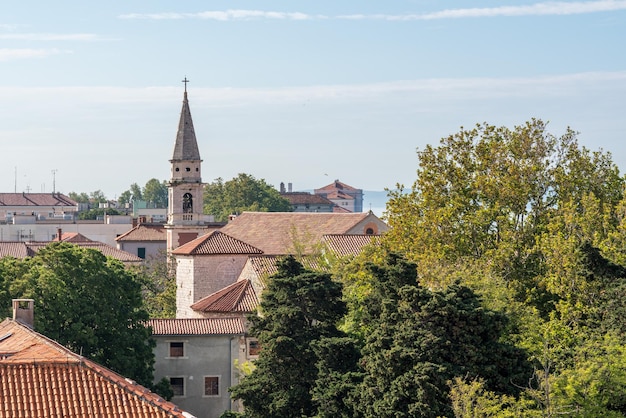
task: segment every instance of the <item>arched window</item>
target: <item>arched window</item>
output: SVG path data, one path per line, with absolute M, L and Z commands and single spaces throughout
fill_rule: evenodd
M 373 235 L 374 233 L 374 232 L 373 228 L 367 228 L 365 232 L 367 236 L 368 235 Z
M 193 213 L 193 199 L 191 194 L 186 192 L 183 196 L 183 213 Z

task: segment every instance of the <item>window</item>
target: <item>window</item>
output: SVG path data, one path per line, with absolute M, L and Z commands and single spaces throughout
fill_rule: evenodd
M 184 343 L 182 342 L 170 342 L 169 345 L 170 345 L 169 350 L 169 357 L 183 357 L 184 355 Z
M 191 194 L 186 192 L 183 196 L 183 213 L 193 213 L 193 198 Z
M 137 256 L 140 258 L 145 259 L 146 255 L 146 248 L 142 247 L 138 248 L 137 249 Z
M 219 396 L 219 377 L 217 376 L 205 376 L 204 379 L 204 396 Z
M 186 167 L 186 172 L 190 172 L 192 170 L 188 167 Z
M 249 340 L 248 343 L 248 355 L 251 356 L 258 356 L 260 350 L 260 346 L 258 340 Z
M 169 379 L 170 383 L 174 396 L 184 396 L 185 394 L 184 382 L 184 378 L 182 377 L 170 377 Z
M 365 232 L 367 236 L 368 235 L 372 235 L 374 234 L 374 230 L 371 228 L 367 228 Z

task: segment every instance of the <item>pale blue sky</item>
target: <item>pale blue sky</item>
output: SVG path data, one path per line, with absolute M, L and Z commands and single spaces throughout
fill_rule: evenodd
M 543 2 L 521 1 L 332 1 L 121 1 L 99 2 L 69 1 L 0 1 L 0 191 L 52 191 L 54 169 L 57 192 L 102 190 L 112 199 L 136 182 L 142 186 L 149 178 L 167 179 L 182 99 L 184 76 L 190 78 L 189 99 L 203 162 L 203 180 L 230 179 L 243 171 L 274 185 L 291 182 L 296 190 L 317 188 L 337 179 L 368 191 L 413 184 L 417 166 L 416 149 L 438 142 L 440 138 L 481 122 L 512 127 L 534 117 L 549 121 L 550 132 L 560 136 L 568 125 L 580 132 L 579 142 L 589 148 L 611 151 L 622 171 L 626 171 L 626 151 L 621 142 L 626 130 L 626 1 Z

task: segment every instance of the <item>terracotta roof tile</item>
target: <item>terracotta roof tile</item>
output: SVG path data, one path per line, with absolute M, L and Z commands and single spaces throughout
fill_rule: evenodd
M 376 245 L 380 243 L 380 235 L 367 235 L 363 234 L 355 235 L 348 235 L 330 234 L 324 236 L 322 239 L 331 251 L 340 256 L 356 255 L 360 253 L 364 246 L 372 244 Z
M 246 313 L 254 311 L 258 303 L 258 298 L 254 290 L 250 281 L 245 279 L 234 283 L 221 290 L 203 298 L 190 306 L 194 311 L 221 313 L 228 312 L 237 312 Z
M 281 193 L 281 196 L 286 199 L 293 205 L 300 205 L 304 204 L 315 205 L 334 205 L 334 203 L 327 199 L 321 196 L 305 192 L 287 192 L 285 193 Z
M 172 254 L 183 255 L 230 254 L 262 254 L 261 250 L 236 238 L 219 231 L 213 231 L 195 239 L 174 250 Z
M 0 206 L 77 206 L 77 202 L 74 201 L 67 196 L 59 193 L 0 193 Z
M 98 417 L 147 418 L 190 417 L 173 404 L 164 400 L 144 387 L 110 370 L 76 354 L 50 339 L 10 319 L 6 319 L 0 325 L 0 418 L 42 417 L 74 417 L 79 418 Z
M 147 325 L 153 328 L 152 335 L 212 335 L 241 334 L 245 333 L 245 320 L 240 317 L 220 317 L 216 318 L 196 318 L 174 319 L 152 319 L 148 321 Z
M 0 257 L 10 256 L 16 258 L 32 257 L 41 249 L 56 241 L 48 242 L 0 242 Z M 144 260 L 132 254 L 100 242 L 94 241 L 77 241 L 69 243 L 85 248 L 91 248 L 99 251 L 105 255 L 119 260 L 126 264 L 142 263 Z
M 129 231 L 117 237 L 116 241 L 163 241 L 167 240 L 165 228 L 163 224 L 140 224 L 133 228 Z
M 93 242 L 92 240 L 81 234 L 77 232 L 62 232 L 61 235 L 61 241 L 66 242 L 76 243 L 79 242 Z
M 287 254 L 293 252 L 294 242 L 299 244 L 306 243 L 318 243 L 323 235 L 347 233 L 370 215 L 369 213 L 319 213 L 297 212 L 244 212 L 221 229 L 222 232 L 247 243 L 261 250 L 266 254 Z
M 317 189 L 315 189 L 314 193 L 329 191 L 338 190 L 342 190 L 357 191 L 360 189 L 357 189 L 342 182 L 338 180 L 335 180 L 334 182 L 321 188 Z

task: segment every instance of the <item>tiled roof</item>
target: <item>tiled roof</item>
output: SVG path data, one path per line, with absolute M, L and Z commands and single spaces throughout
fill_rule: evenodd
M 247 261 L 242 273 L 246 279 L 251 280 L 254 278 L 260 284 L 262 288 L 265 288 L 267 284 L 267 278 L 277 273 L 278 272 L 277 263 L 283 256 L 267 256 L 261 255 L 259 256 L 250 256 Z M 324 266 L 320 265 L 316 257 L 304 257 L 298 260 L 305 268 L 319 271 L 324 270 Z
M 364 246 L 372 244 L 378 244 L 380 241 L 380 235 L 367 235 L 363 234 L 355 235 L 348 235 L 330 234 L 324 236 L 322 239 L 326 244 L 330 250 L 339 256 L 356 255 L 361 252 Z
M 287 254 L 293 252 L 294 243 L 318 243 L 323 235 L 347 233 L 359 223 L 371 215 L 367 213 L 319 213 L 297 212 L 244 212 L 221 229 L 222 232 L 247 243 L 261 250 L 266 254 Z
M 305 204 L 314 205 L 326 205 L 330 206 L 335 204 L 328 199 L 321 196 L 305 192 L 287 192 L 285 193 L 281 193 L 281 196 L 289 201 L 293 205 L 301 205 Z
M 33 251 L 23 242 L 6 242 L 2 241 L 0 244 L 0 258 L 7 257 L 11 257 L 20 259 L 35 255 Z
M 227 312 L 238 312 L 245 313 L 254 311 L 258 303 L 258 298 L 254 290 L 250 281 L 245 279 L 236 282 L 231 285 L 196 302 L 190 308 L 196 311 L 220 313 Z
M 140 224 L 127 232 L 119 236 L 114 240 L 119 241 L 131 241 L 133 242 L 140 241 L 144 242 L 149 241 L 166 241 L 166 232 L 163 224 Z
M 176 249 L 171 253 L 181 255 L 231 254 L 262 254 L 261 250 L 253 246 L 220 231 L 213 231 L 187 243 Z
M 343 191 L 338 190 L 336 191 L 332 191 L 330 192 L 326 195 L 328 199 L 338 199 L 351 200 L 355 200 L 354 196 L 348 194 L 343 192 Z
M 0 193 L 0 206 L 77 206 L 77 202 L 74 201 L 67 196 L 59 193 Z
M 92 240 L 91 240 L 85 236 L 77 232 L 62 232 L 61 235 L 61 241 L 66 242 L 76 243 L 81 242 L 92 242 Z
M 360 189 L 357 189 L 344 183 L 339 181 L 340 180 L 335 180 L 334 182 L 328 185 L 318 189 L 315 189 L 315 193 L 329 191 L 338 190 L 342 190 L 357 191 Z
M 110 370 L 76 354 L 50 339 L 13 320 L 7 319 L 0 323 L 0 417 L 15 418 L 37 417 L 44 418 L 61 417 L 146 418 L 191 417 L 172 403 L 164 400 L 144 387 Z
M 10 256 L 16 258 L 32 257 L 41 249 L 56 241 L 48 242 L 0 242 L 0 257 Z M 125 251 L 120 250 L 107 244 L 95 241 L 77 241 L 71 243 L 83 248 L 91 248 L 99 251 L 105 255 L 119 260 L 125 263 L 142 263 L 143 259 Z
M 152 327 L 152 334 L 164 336 L 173 335 L 214 335 L 243 334 L 245 331 L 245 320 L 240 317 L 219 317 L 217 318 L 196 318 L 174 319 L 152 319 L 148 321 L 147 325 Z

